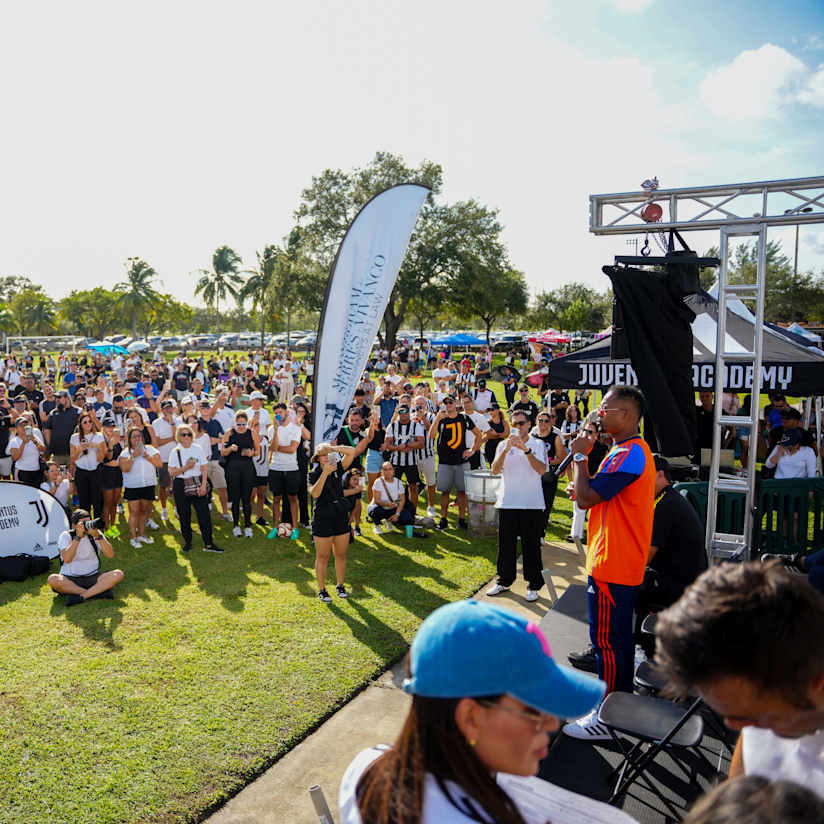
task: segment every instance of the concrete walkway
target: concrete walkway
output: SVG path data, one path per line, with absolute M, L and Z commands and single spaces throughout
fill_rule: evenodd
M 322 787 L 334 819 L 338 821 L 337 793 L 341 777 L 356 754 L 373 744 L 393 742 L 401 728 L 411 700 L 401 687 L 405 672 L 405 659 L 372 683 L 304 740 L 208 819 L 207 824 L 319 824 L 307 789 L 316 783 Z M 573 583 L 586 583 L 582 556 L 573 545 L 560 542 L 543 546 L 544 569 L 550 569 L 558 597 Z M 519 565 L 519 577 L 511 590 L 492 599 L 485 595 L 486 586 L 475 596 L 480 600 L 490 600 L 538 621 L 551 606 L 546 587 L 541 590 L 539 600 L 531 603 L 524 601 L 525 586 Z

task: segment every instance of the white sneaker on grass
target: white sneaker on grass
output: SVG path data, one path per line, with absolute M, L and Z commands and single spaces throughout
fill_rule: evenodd
M 596 707 L 588 714 L 564 726 L 563 731 L 566 735 L 580 740 L 591 741 L 609 741 L 611 738 L 607 727 L 598 721 L 598 713 L 599 707 Z
M 504 586 L 499 583 L 495 583 L 487 589 L 486 594 L 488 596 L 494 596 L 500 594 L 500 593 L 510 589 L 510 586 Z
M 380 524 L 376 523 L 373 527 L 374 534 L 379 536 L 383 534 L 383 528 Z
M 159 529 L 159 524 L 158 524 L 152 519 L 150 518 L 146 520 L 146 526 L 154 530 Z
M 242 535 L 242 530 L 240 526 L 235 526 L 233 529 L 233 536 L 237 537 L 241 537 Z
M 130 545 L 135 548 L 140 548 L 143 546 L 142 545 L 141 541 L 136 538 L 132 538 L 131 540 L 130 538 Z
M 253 531 L 251 527 L 246 527 L 244 530 L 244 536 L 247 538 L 252 538 L 253 536 Z
M 145 544 L 153 544 L 154 542 L 154 538 L 149 536 L 138 536 L 137 540 Z
M 225 521 L 230 522 L 232 521 L 232 516 L 230 513 L 226 512 L 221 514 L 221 518 Z
M 539 596 L 538 592 L 527 588 L 526 593 L 525 600 L 528 602 L 533 602 L 538 600 Z
M 429 506 L 426 511 L 428 516 L 434 518 L 438 517 L 439 513 L 435 506 Z
M 162 521 L 168 521 L 168 513 L 166 507 L 161 510 L 160 516 Z

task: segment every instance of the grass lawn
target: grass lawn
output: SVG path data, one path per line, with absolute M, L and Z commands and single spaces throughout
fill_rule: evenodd
M 216 522 L 217 542 L 228 550 L 223 556 L 202 553 L 198 537 L 190 554 L 181 554 L 175 520 L 154 534 L 156 543 L 136 551 L 122 540 L 115 542 L 115 563 L 127 574 L 113 601 L 95 601 L 68 609 L 45 585 L 45 575 L 23 583 L 0 583 L 0 721 L 4 734 L 0 749 L 0 822 L 71 822 L 194 821 L 281 756 L 374 676 L 403 653 L 421 621 L 437 606 L 469 595 L 494 575 L 495 539 L 472 540 L 456 529 L 418 541 L 395 535 L 375 537 L 369 525 L 349 553 L 350 600 L 326 605 L 316 600 L 311 539 L 267 541 L 261 526 L 253 539 L 232 538 L 229 523 Z M 559 494 L 556 535 L 568 534 L 570 503 Z

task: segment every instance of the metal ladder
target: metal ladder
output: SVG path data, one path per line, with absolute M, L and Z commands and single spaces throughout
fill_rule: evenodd
M 755 468 L 759 430 L 759 401 L 761 385 L 766 271 L 767 223 L 721 227 L 716 352 L 713 445 L 708 488 L 706 532 L 706 544 L 709 564 L 730 560 L 749 560 L 752 553 L 757 511 L 755 496 L 756 473 Z M 753 351 L 737 352 L 727 351 L 727 312 L 728 298 L 755 299 Z M 752 367 L 750 417 L 723 415 L 722 401 L 727 365 L 733 363 Z M 747 237 L 758 236 L 758 253 L 756 283 L 732 284 L 728 283 L 729 239 L 733 237 Z M 732 475 L 720 472 L 720 456 L 723 428 L 728 426 L 748 427 L 750 431 L 750 444 L 747 466 L 742 468 L 742 475 Z M 719 492 L 736 492 L 745 494 L 743 534 L 716 532 Z

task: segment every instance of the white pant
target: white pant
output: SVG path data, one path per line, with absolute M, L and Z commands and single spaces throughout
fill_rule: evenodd
M 434 455 L 427 458 L 421 459 L 418 464 L 419 472 L 427 487 L 436 485 L 436 460 Z
M 578 538 L 583 538 L 587 510 L 581 508 L 573 501 L 573 518 L 572 522 L 571 535 Z

